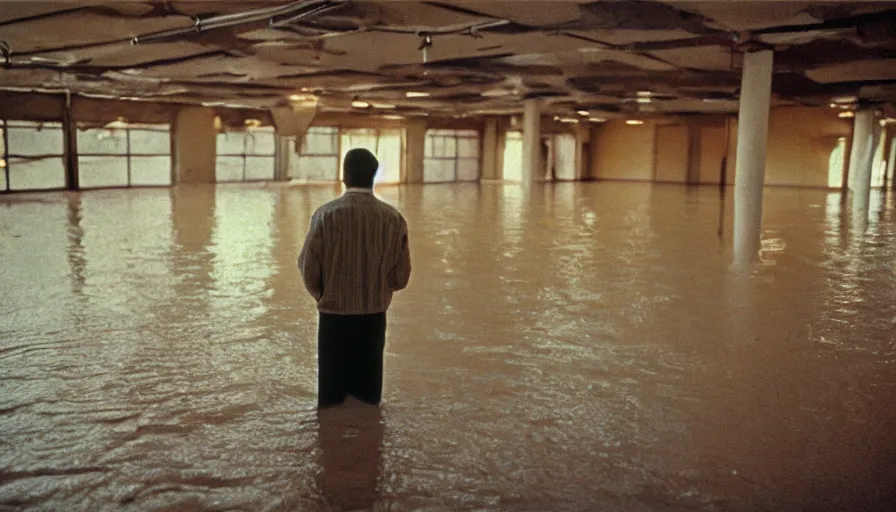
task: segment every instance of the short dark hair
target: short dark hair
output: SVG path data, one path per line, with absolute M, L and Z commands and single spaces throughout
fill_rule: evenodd
M 362 148 L 348 150 L 343 162 L 343 182 L 349 187 L 372 188 L 375 176 L 379 166 L 378 160 L 369 150 Z

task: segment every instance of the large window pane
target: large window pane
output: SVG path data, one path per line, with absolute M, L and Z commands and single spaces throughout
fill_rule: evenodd
M 575 165 L 576 159 L 576 141 L 574 136 L 570 134 L 562 134 L 553 136 L 554 161 L 556 176 L 557 180 L 576 180 L 576 169 Z
M 290 168 L 290 177 L 312 181 L 336 181 L 339 177 L 339 162 L 338 157 L 326 156 L 300 156 L 294 160 L 295 166 Z
M 455 180 L 455 160 L 433 159 L 426 159 L 424 162 L 424 182 L 450 182 Z
M 462 137 L 458 139 L 458 157 L 463 158 L 479 158 L 479 139 L 475 135 L 472 137 Z
M 127 155 L 127 130 L 115 130 L 100 128 L 96 129 L 79 130 L 77 133 L 77 148 L 79 155 L 95 155 L 99 154 L 112 155 Z
M 273 156 L 275 152 L 275 134 L 273 129 L 255 129 L 246 133 L 246 154 L 251 155 Z
M 130 129 L 130 153 L 136 155 L 169 155 L 171 150 L 170 132 L 166 130 Z
M 56 155 L 63 155 L 63 135 L 60 123 L 42 123 L 11 121 L 8 124 L 8 134 L 9 154 L 19 156 Z
M 244 157 L 240 156 L 218 156 L 216 159 L 216 181 L 240 181 L 243 179 Z
M 65 169 L 62 157 L 51 157 L 35 159 L 26 159 L 11 157 L 8 162 L 9 168 L 9 180 L 10 190 L 23 190 L 46 189 L 65 188 Z
M 245 180 L 253 181 L 254 180 L 273 180 L 274 174 L 275 160 L 273 156 L 247 156 L 245 164 Z
M 504 154 L 503 173 L 503 179 L 509 181 L 522 181 L 522 156 L 523 146 L 522 133 L 517 131 L 511 131 L 506 134 Z
M 163 186 L 171 184 L 171 156 L 163 155 L 165 156 L 131 156 L 131 185 L 140 186 Z
M 241 132 L 227 132 L 217 134 L 216 146 L 217 150 L 217 155 L 242 155 L 245 151 L 245 133 Z
M 79 187 L 84 188 L 113 187 L 123 187 L 128 185 L 128 160 L 127 156 L 80 156 L 78 165 L 79 179 Z
M 294 140 L 289 141 L 289 177 L 307 181 L 335 181 L 339 179 L 340 166 L 339 141 L 339 129 L 334 127 L 312 127 L 307 132 L 297 154 Z
M 330 127 L 313 127 L 308 130 L 305 136 L 301 151 L 301 155 L 336 155 L 338 158 L 338 129 Z
M 457 160 L 457 181 L 476 181 L 480 179 L 479 158 L 466 158 Z
M 471 181 L 479 179 L 479 136 L 477 131 L 473 130 L 428 130 L 426 134 L 426 147 L 424 163 L 424 182 L 465 181 Z

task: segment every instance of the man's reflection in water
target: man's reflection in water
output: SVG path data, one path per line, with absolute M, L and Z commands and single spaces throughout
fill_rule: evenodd
M 349 398 L 343 405 L 319 410 L 319 440 L 322 453 L 322 470 L 318 483 L 325 503 L 343 510 L 370 510 L 379 498 L 378 482 L 382 469 L 383 422 L 381 409 Z

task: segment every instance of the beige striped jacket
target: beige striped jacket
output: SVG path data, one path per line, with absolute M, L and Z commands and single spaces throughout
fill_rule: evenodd
M 346 315 L 368 314 L 385 312 L 391 304 L 393 292 L 403 289 L 408 285 L 411 269 L 406 220 L 396 209 L 375 197 L 370 189 L 349 188 L 343 196 L 320 207 L 312 217 L 308 233 L 298 259 L 298 266 L 307 290 L 317 302 L 319 312 Z

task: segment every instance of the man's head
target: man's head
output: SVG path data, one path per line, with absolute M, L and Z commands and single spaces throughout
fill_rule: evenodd
M 379 166 L 379 162 L 373 154 L 366 149 L 360 148 L 349 150 L 344 158 L 343 167 L 343 180 L 346 186 L 350 188 L 373 188 L 374 178 Z

